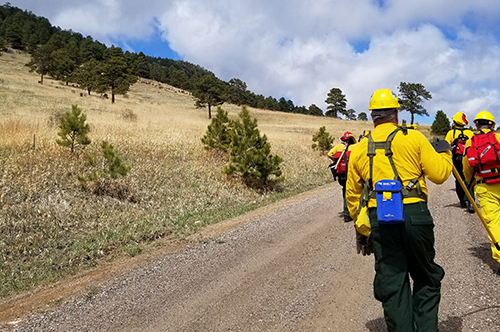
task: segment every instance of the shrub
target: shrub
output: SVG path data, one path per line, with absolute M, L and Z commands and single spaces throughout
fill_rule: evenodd
M 283 160 L 281 157 L 271 154 L 271 146 L 267 139 L 266 135 L 261 136 L 257 126 L 257 120 L 250 117 L 250 113 L 244 105 L 239 115 L 241 121 L 232 121 L 230 135 L 231 140 L 230 147 L 230 161 L 224 168 L 224 173 L 228 175 L 233 175 L 235 174 L 243 179 L 246 185 L 256 188 L 260 188 L 272 185 L 283 180 L 280 164 Z
M 133 192 L 126 183 L 115 181 L 120 177 L 125 177 L 131 169 L 131 166 L 126 163 L 121 155 L 115 151 L 113 146 L 106 141 L 102 141 L 101 146 L 103 155 L 103 159 L 99 161 L 94 155 L 88 155 L 86 164 L 85 165 L 89 170 L 89 172 L 83 175 L 77 175 L 77 178 L 85 189 L 89 190 L 95 194 L 100 195 L 105 195 L 121 199 L 125 199 L 131 201 L 136 201 L 136 198 Z
M 215 149 L 219 151 L 226 152 L 229 148 L 230 143 L 229 122 L 228 113 L 218 106 L 216 115 L 212 119 L 210 124 L 207 128 L 207 130 L 205 134 L 201 140 L 205 145 L 205 149 L 209 150 L 211 149 Z
M 125 109 L 127 110 L 123 111 L 121 116 L 125 121 L 129 121 L 132 122 L 137 121 L 137 114 L 134 113 L 133 110 L 129 109 Z
M 67 146 L 71 147 L 72 154 L 77 146 L 86 146 L 91 142 L 87 135 L 90 130 L 89 125 L 85 123 L 86 119 L 86 115 L 76 105 L 72 105 L 72 110 L 67 112 L 60 120 L 58 136 L 61 138 L 56 140 L 57 144 L 68 147 Z
M 322 126 L 313 136 L 312 140 L 313 140 L 312 148 L 315 150 L 319 150 L 322 154 L 326 154 L 332 147 L 332 146 L 334 139 L 326 130 L 326 126 Z

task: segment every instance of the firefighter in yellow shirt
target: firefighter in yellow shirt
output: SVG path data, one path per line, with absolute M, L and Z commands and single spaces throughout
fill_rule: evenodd
M 345 193 L 346 179 L 347 181 L 348 164 L 350 152 L 353 146 L 356 142 L 355 138 L 351 132 L 345 132 L 340 139 L 344 143 L 337 144 L 329 151 L 328 156 L 332 161 L 331 167 L 335 179 L 338 179 L 339 184 L 342 186 L 343 204 L 343 212 L 344 222 L 348 222 L 353 220 L 350 216 L 349 212 L 347 208 Z
M 500 150 L 500 134 L 494 132 L 495 120 L 492 114 L 486 111 L 480 111 L 474 119 L 478 132 L 472 139 L 467 142 L 466 149 L 467 158 L 463 158 L 463 172 L 466 179 L 474 185 L 474 192 L 481 207 L 481 212 L 491 232 L 496 239 L 500 239 L 500 176 L 498 158 L 498 150 Z M 496 261 L 500 263 L 500 253 L 492 242 L 492 256 Z M 500 275 L 500 269 L 496 272 Z
M 427 207 L 428 190 L 426 184 L 426 178 L 437 184 L 445 182 L 451 173 L 452 165 L 450 146 L 444 140 L 433 146 L 419 131 L 397 126 L 400 106 L 396 95 L 387 89 L 376 90 L 372 96 L 369 106 L 375 129 L 364 139 L 354 146 L 351 152 L 346 192 L 348 208 L 353 219 L 357 218 L 359 208 L 367 205 L 371 229 L 371 237 L 375 259 L 374 295 L 376 299 L 382 302 L 386 324 L 389 332 L 400 332 L 416 331 L 437 332 L 441 281 L 444 276 L 444 270 L 434 261 L 435 253 L 434 246 L 433 219 Z M 369 242 L 365 236 L 357 234 L 357 242 L 363 246 Z M 411 290 L 410 276 L 414 282 Z
M 469 123 L 465 114 L 461 112 L 457 112 L 452 119 L 453 123 L 452 128 L 446 135 L 445 140 L 452 146 L 452 159 L 455 167 L 463 180 L 468 181 L 464 178 L 462 162 L 466 143 L 474 135 L 473 131 L 464 127 L 469 124 Z M 459 199 L 461 208 L 467 208 L 467 212 L 474 213 L 474 210 L 471 204 L 468 200 L 462 187 L 457 179 L 455 179 L 455 190 Z

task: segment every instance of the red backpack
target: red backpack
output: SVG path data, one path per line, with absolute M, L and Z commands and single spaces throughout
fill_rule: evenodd
M 467 156 L 470 166 L 475 168 L 475 172 L 484 179 L 484 182 L 488 184 L 500 183 L 500 144 L 496 138 L 494 130 L 486 133 L 481 132 L 472 137 L 471 141 L 471 145 L 467 150 Z
M 452 134 L 455 134 L 455 130 L 459 130 L 460 134 L 455 138 L 451 145 L 452 149 L 453 156 L 455 160 L 461 160 L 463 155 L 465 151 L 465 147 L 466 143 L 469 138 L 463 133 L 465 129 L 454 129 L 454 133 Z
M 342 176 L 340 177 L 345 177 L 347 172 L 348 162 L 350 155 L 351 151 L 346 151 L 343 155 L 341 159 L 338 163 L 336 170 L 336 174 Z M 334 154 L 333 158 L 336 159 L 340 158 L 342 151 L 339 151 Z

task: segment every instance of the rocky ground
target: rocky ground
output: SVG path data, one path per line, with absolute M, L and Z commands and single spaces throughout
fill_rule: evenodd
M 341 189 L 334 183 L 212 227 L 197 236 L 189 245 L 162 251 L 124 268 L 108 267 L 111 274 L 101 273 L 99 278 L 74 278 L 51 288 L 50 292 L 40 292 L 0 302 L 0 311 L 4 310 L 0 331 L 201 331 L 359 331 L 386 332 L 381 305 L 373 298 L 372 283 L 374 273 L 372 256 L 356 255 L 353 223 L 344 223 L 341 217 Z M 477 216 L 459 208 L 452 176 L 443 186 L 430 185 L 430 208 L 435 220 L 437 261 L 447 271 L 442 286 L 442 298 L 440 310 L 440 332 L 500 331 L 500 276 L 496 275 L 497 263 L 491 258 L 487 234 Z M 68 297 L 67 289 L 81 289 Z

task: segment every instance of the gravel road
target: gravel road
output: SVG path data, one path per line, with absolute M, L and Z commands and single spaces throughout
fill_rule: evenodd
M 0 331 L 139 331 L 143 332 L 168 331 L 176 332 L 245 331 L 359 331 L 386 332 L 381 305 L 373 298 L 372 281 L 374 276 L 373 256 L 356 255 L 353 223 L 344 223 L 339 213 L 341 209 L 341 188 L 334 183 L 211 227 L 199 234 L 189 245 L 165 251 L 151 259 L 140 262 L 113 276 L 92 284 L 91 290 L 60 300 L 56 308 L 1 322 Z M 460 209 L 453 189 L 455 180 L 451 177 L 443 186 L 430 185 L 430 208 L 435 220 L 437 261 L 445 269 L 446 275 L 443 281 L 439 325 L 441 332 L 500 331 L 500 277 L 495 274 L 497 263 L 491 258 L 487 234 L 477 216 Z M 8 310 L 16 310 L 11 302 Z

